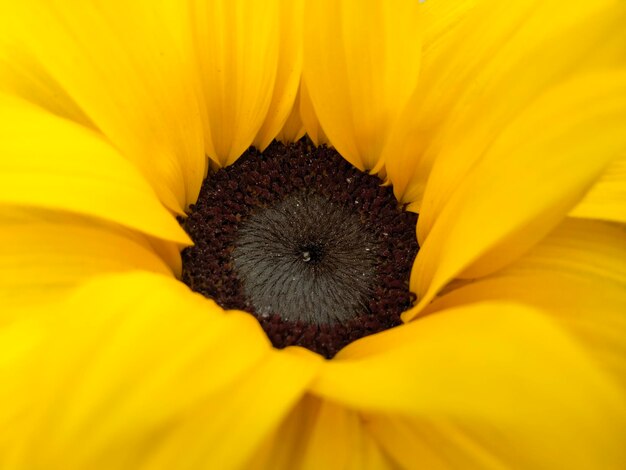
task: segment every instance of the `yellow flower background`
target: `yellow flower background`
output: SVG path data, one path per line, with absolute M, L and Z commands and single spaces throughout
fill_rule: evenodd
M 1 469 L 198 468 L 342 469 L 417 468 L 621 468 L 626 462 L 625 336 L 626 330 L 626 2 L 619 0 L 569 1 L 424 0 L 269 0 L 107 1 L 3 1 L 0 19 L 0 463 Z M 275 138 L 292 142 L 306 133 L 316 143 L 329 143 L 359 169 L 371 171 L 393 186 L 397 199 L 420 214 L 417 230 L 420 249 L 409 282 L 419 301 L 403 317 L 405 325 L 353 342 L 330 361 L 299 347 L 274 350 L 252 315 L 225 311 L 180 283 L 180 250 L 191 242 L 176 220 L 194 200 L 208 171 L 233 163 L 251 144 L 263 149 Z

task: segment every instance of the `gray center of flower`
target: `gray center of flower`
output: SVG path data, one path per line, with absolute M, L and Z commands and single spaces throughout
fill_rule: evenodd
M 283 320 L 298 321 L 320 325 L 344 322 L 367 312 L 367 302 L 371 294 L 377 261 L 375 237 L 371 234 L 356 214 L 322 196 L 306 193 L 299 193 L 288 197 L 271 207 L 258 210 L 241 223 L 232 255 L 232 261 L 246 295 L 257 313 L 262 316 L 277 313 Z

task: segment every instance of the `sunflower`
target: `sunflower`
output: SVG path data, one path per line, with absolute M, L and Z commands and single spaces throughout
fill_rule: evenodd
M 5 3 L 0 18 L 0 320 L 0 460 L 2 468 L 287 468 L 621 468 L 625 463 L 625 294 L 626 4 L 620 0 L 577 1 L 409 0 L 378 1 L 330 0 L 72 2 L 30 1 Z M 207 298 L 188 276 L 194 222 L 205 210 L 239 224 L 230 201 L 242 196 L 234 182 L 231 197 L 207 204 L 201 194 L 216 194 L 224 175 L 251 176 L 250 167 L 295 149 L 303 154 L 288 161 L 326 166 L 325 173 L 358 178 L 395 203 L 394 216 L 410 223 L 420 251 L 400 250 L 409 261 L 407 288 L 390 299 L 404 298 L 400 324 L 351 341 L 352 326 L 342 328 L 349 341 L 324 356 L 293 341 L 278 348 L 262 319 Z M 365 200 L 357 218 L 307 190 L 308 182 L 285 203 L 306 206 L 301 219 L 317 227 L 331 221 L 323 235 L 343 251 L 380 246 L 358 228 L 379 203 Z M 310 315 L 288 303 L 296 323 L 333 330 L 353 308 L 381 287 L 380 277 L 365 275 L 364 288 L 341 276 L 352 296 L 333 294 L 334 283 L 314 295 L 300 289 L 294 299 L 314 299 Z M 249 220 L 234 254 L 246 286 L 263 284 L 247 249 L 270 223 L 287 227 L 293 211 L 278 205 Z M 222 268 L 202 271 L 204 289 L 227 285 Z M 304 263 L 318 260 L 320 245 L 298 246 Z M 321 318 L 314 307 L 328 302 L 336 320 Z M 366 272 L 379 261 L 364 254 L 356 266 Z M 254 179 L 273 182 L 254 166 Z

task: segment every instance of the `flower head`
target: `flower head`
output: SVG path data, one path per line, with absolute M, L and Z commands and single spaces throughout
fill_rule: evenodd
M 626 4 L 618 0 L 587 2 L 466 0 L 461 1 L 191 0 L 184 2 L 53 2 L 34 0 L 6 5 L 0 19 L 0 315 L 0 398 L 0 461 L 5 468 L 407 468 L 557 467 L 618 468 L 623 465 L 625 324 L 624 161 L 626 146 Z M 203 183 L 232 168 L 250 145 L 265 151 L 273 140 L 296 142 L 305 134 L 316 145 L 328 144 L 357 169 L 376 175 L 408 212 L 420 213 L 415 234 L 420 248 L 411 267 L 408 299 L 401 325 L 354 340 L 329 360 L 300 346 L 275 349 L 256 318 L 190 291 L 180 252 L 192 244 L 189 228 Z M 293 245 L 308 270 L 331 245 L 366 276 L 350 295 L 325 297 L 334 284 L 313 295 L 313 287 L 280 296 L 259 276 L 248 250 L 268 223 L 286 226 L 295 216 L 278 203 L 242 229 L 233 257 L 254 309 L 264 305 L 311 324 L 331 323 L 329 310 L 350 334 L 356 328 L 344 322 L 380 282 L 378 258 L 351 253 L 354 246 L 377 247 L 377 232 L 360 234 L 361 217 L 307 192 L 295 193 L 311 210 L 345 222 L 319 233 L 320 240 Z M 203 276 L 201 293 L 227 278 Z M 305 316 L 296 302 L 303 298 L 317 300 Z M 346 230 L 356 234 L 341 245 Z

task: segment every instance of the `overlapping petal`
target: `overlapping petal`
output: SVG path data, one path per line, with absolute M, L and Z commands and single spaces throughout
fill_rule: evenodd
M 419 307 L 405 317 L 409 320 L 448 282 L 457 276 L 471 278 L 491 273 L 517 258 L 554 228 L 578 202 L 611 160 L 622 154 L 626 145 L 626 72 L 608 72 L 583 76 L 550 91 L 530 105 L 497 136 L 479 160 L 454 189 L 438 185 L 434 170 L 426 193 L 441 196 L 441 191 L 450 193 L 439 210 L 432 204 L 424 205 L 418 224 L 418 236 L 422 242 L 411 276 L 411 286 L 420 298 Z M 448 162 L 445 153 L 436 164 L 445 166 L 438 173 L 442 178 Z
M 63 117 L 87 127 L 95 130 L 96 126 L 58 82 L 53 79 L 35 59 L 12 45 L 0 43 L 0 81 L 2 92 L 13 96 L 20 97 L 29 102 L 35 104 L 57 116 Z
M 195 73 L 190 67 L 166 23 L 165 10 L 160 9 L 159 2 L 142 1 L 130 3 L 89 1 L 78 4 L 34 0 L 23 2 L 3 2 L 3 13 L 0 19 L 0 56 L 2 60 L 1 89 L 17 92 L 52 111 L 94 124 L 127 159 L 137 165 L 150 182 L 164 204 L 173 211 L 180 212 L 196 198 L 206 169 L 202 138 L 202 127 L 197 96 L 190 77 Z M 37 84 L 32 86 L 23 85 L 24 78 Z
M 524 455 L 524 449 L 518 449 L 513 445 L 507 447 L 514 452 L 508 455 L 497 455 L 502 452 L 492 438 L 483 440 L 465 426 L 459 425 L 448 419 L 434 418 L 411 418 L 404 416 L 367 415 L 366 428 L 381 445 L 384 450 L 389 453 L 400 468 L 414 470 L 425 468 L 434 470 L 456 468 L 480 470 L 489 469 L 504 469 L 517 466 L 528 465 L 533 466 L 532 459 Z
M 312 431 L 302 458 L 302 468 L 308 470 L 314 470 L 319 468 L 359 470 L 373 470 L 385 468 L 390 468 L 390 461 L 374 440 L 363 428 L 361 416 L 354 411 L 330 401 L 323 401 L 311 426 Z M 332 434 L 328 431 L 332 429 Z
M 297 468 L 311 470 L 322 468 L 331 470 L 352 469 L 356 470 L 365 469 L 376 470 L 395 467 L 392 462 L 366 428 L 364 417 L 357 412 L 334 403 L 311 396 L 305 396 L 278 428 L 267 440 L 264 447 L 254 457 L 249 466 L 260 469 L 265 468 L 275 470 Z
M 285 144 L 296 141 L 303 137 L 305 134 L 304 124 L 303 124 L 300 110 L 301 94 L 299 88 L 290 113 L 282 128 L 275 138 Z
M 508 467 L 527 467 L 556 466 L 616 468 L 624 459 L 621 437 L 626 429 L 626 409 L 621 390 L 561 327 L 539 309 L 503 303 L 478 303 L 446 310 L 381 334 L 365 338 L 351 344 L 321 370 L 320 377 L 312 384 L 314 392 L 332 401 L 368 413 L 370 425 L 376 426 L 375 416 L 386 419 L 396 416 L 418 424 L 450 422 L 461 428 L 476 448 L 485 448 L 492 461 L 502 461 Z M 396 449 L 395 453 L 404 452 L 409 456 L 419 454 L 420 432 L 413 432 L 404 442 L 418 441 L 418 448 Z M 469 451 L 462 467 L 475 467 L 486 460 L 475 461 L 478 456 Z M 444 441 L 437 451 L 442 454 L 446 450 Z M 447 443 L 456 446 L 452 433 Z
M 280 32 L 278 69 L 272 98 L 267 115 L 255 139 L 254 144 L 258 149 L 263 150 L 269 145 L 283 127 L 291 114 L 299 90 L 302 68 L 302 37 L 304 0 L 280 0 L 279 5 L 279 16 Z M 300 137 L 294 136 L 294 140 Z
M 422 24 L 424 32 L 424 49 L 427 51 L 438 46 L 450 34 L 454 34 L 454 31 L 472 11 L 479 4 L 481 0 L 441 0 L 434 2 L 423 2 L 422 10 L 423 18 Z
M 507 268 L 485 279 L 467 285 L 442 296 L 426 309 L 425 314 L 460 305 L 467 305 L 488 300 L 515 301 L 539 308 L 548 313 L 587 347 L 588 352 L 597 359 L 598 365 L 613 374 L 616 379 L 626 384 L 626 316 L 626 294 L 624 290 L 626 283 L 626 233 L 623 227 L 598 221 L 569 219 L 526 255 Z
M 16 99 L 0 94 L 0 203 L 4 206 L 34 207 L 69 212 L 100 219 L 127 227 L 157 238 L 181 244 L 189 244 L 190 240 L 176 221 L 159 201 L 151 187 L 138 170 L 95 132 Z
M 452 308 L 462 309 L 467 314 L 467 306 L 474 306 L 477 312 L 487 310 L 486 301 L 518 302 L 541 310 L 544 324 L 549 315 L 555 335 L 566 339 L 565 333 L 571 336 L 569 349 L 583 352 L 579 359 L 570 363 L 572 377 L 569 383 L 560 375 L 568 369 L 558 366 L 552 374 L 563 379 L 561 386 L 568 389 L 584 387 L 583 368 L 576 378 L 576 363 L 583 364 L 585 370 L 596 369 L 608 373 L 605 380 L 614 390 L 616 413 L 610 420 L 617 427 L 610 429 L 599 423 L 589 429 L 607 431 L 606 439 L 615 441 L 626 425 L 623 396 L 626 374 L 624 343 L 626 296 L 623 289 L 626 282 L 626 250 L 623 227 L 596 221 L 569 219 L 530 252 L 508 268 L 489 277 L 444 294 L 424 311 L 425 319 L 415 322 L 415 333 L 431 319 L 445 322 Z M 509 468 L 513 466 L 536 467 L 562 465 L 571 454 L 550 453 L 539 446 L 530 450 L 525 447 L 527 440 L 516 435 L 515 424 L 503 432 L 498 431 L 498 420 L 491 416 L 488 423 L 458 415 L 421 413 L 413 416 L 403 411 L 383 414 L 370 413 L 365 420 L 368 429 L 401 466 L 416 469 L 416 461 L 431 468 Z M 531 334 L 517 346 L 518 334 L 526 335 L 521 325 L 522 316 L 509 317 L 503 307 L 492 320 L 483 321 L 473 318 L 474 324 L 448 344 L 439 344 L 443 351 L 433 355 L 408 353 L 400 361 L 413 361 L 411 371 L 398 367 L 405 380 L 421 368 L 420 363 L 447 356 L 446 348 L 459 354 L 461 363 L 440 368 L 442 372 L 458 375 L 467 373 L 454 369 L 486 345 L 481 331 L 492 328 L 494 322 L 505 321 L 511 323 L 499 333 L 508 346 L 498 348 L 488 373 L 475 373 L 477 380 L 483 380 L 482 400 L 498 400 L 503 397 L 491 387 L 491 379 L 502 354 L 507 355 L 509 347 L 518 347 L 522 357 L 503 364 L 515 378 L 519 401 L 514 407 L 518 414 L 515 420 L 519 424 L 526 412 L 537 413 L 535 399 L 527 393 L 541 393 L 547 400 L 554 391 L 566 400 L 570 392 L 556 390 L 541 383 L 545 371 L 540 365 L 526 374 L 522 371 L 533 359 L 537 346 L 544 341 L 539 334 Z M 363 340 L 344 351 L 348 359 L 360 360 L 371 376 L 374 370 L 366 365 L 371 355 L 386 354 L 399 346 L 401 331 L 396 330 Z M 626 456 L 616 444 L 611 461 L 603 461 L 602 451 L 594 457 L 571 461 L 571 467 L 602 466 L 619 467 Z M 546 437 L 546 423 L 553 423 L 556 407 L 536 419 L 541 425 L 540 435 L 558 447 L 555 440 Z M 465 385 L 439 388 L 440 395 L 469 394 L 471 389 Z M 436 373 L 429 378 L 424 377 L 422 388 L 430 390 L 431 382 L 439 380 Z M 589 442 L 580 441 L 583 452 L 594 452 Z M 556 352 L 537 357 L 537 361 L 550 361 Z M 423 337 L 406 333 L 412 342 L 425 341 Z M 579 406 L 589 407 L 594 401 L 581 400 Z M 556 337 L 548 340 L 555 348 L 559 342 Z M 423 390 L 411 395 L 417 400 Z M 474 405 L 484 411 L 482 401 Z M 547 432 L 560 432 L 557 427 Z M 507 333 L 508 327 L 517 330 Z M 470 338 L 466 347 L 465 336 Z
M 391 127 L 417 86 L 421 52 L 421 26 L 418 2 L 401 0 L 385 1 L 342 1 L 323 0 L 307 2 L 305 10 L 304 63 L 303 73 L 307 91 L 320 124 L 332 145 L 349 161 L 359 169 L 379 170 L 381 166 L 381 152 Z
M 623 25 L 626 18 L 626 8 L 622 1 L 574 2 L 566 8 L 557 0 L 502 3 L 494 0 L 482 0 L 474 2 L 444 2 L 439 6 L 425 5 L 424 12 L 429 13 L 428 24 L 435 24 L 433 32 L 427 31 L 419 86 L 395 127 L 384 153 L 389 175 L 398 199 L 412 203 L 412 208 L 428 214 L 421 223 L 423 232 L 427 232 L 441 207 L 506 124 L 512 120 L 529 104 L 549 88 L 578 75 L 594 70 L 624 65 L 623 45 L 626 41 Z M 426 183 L 430 178 L 431 192 L 425 197 Z M 436 160 L 439 169 L 430 174 Z
M 22 308 L 37 306 L 45 310 L 47 303 L 68 294 L 69 289 L 90 278 L 104 273 L 130 271 L 139 269 L 169 275 L 180 274 L 180 257 L 175 245 L 158 241 L 116 225 L 99 222 L 94 219 L 67 213 L 14 208 L 0 209 L 2 224 L 0 232 L 0 300 L 2 320 L 16 317 Z
M 261 469 L 265 468 L 279 470 L 288 470 L 301 465 L 305 450 L 309 441 L 321 402 L 318 398 L 305 394 L 276 429 L 270 434 L 266 438 L 255 454 L 251 458 L 248 465 Z
M 322 127 L 321 126 L 319 118 L 316 114 L 304 76 L 301 81 L 301 84 L 299 96 L 299 108 L 298 112 L 304 126 L 307 135 L 315 145 L 326 145 L 330 144 L 329 140 Z
M 298 84 L 297 71 L 293 74 L 287 63 L 297 68 L 299 61 L 297 43 L 280 45 L 281 38 L 292 26 L 296 32 L 299 28 L 294 24 L 285 24 L 288 18 L 281 17 L 279 8 L 282 4 L 280 0 L 239 2 L 232 2 L 224 0 L 191 1 L 192 30 L 203 100 L 204 132 L 207 154 L 222 166 L 233 163 L 253 142 L 260 130 L 259 143 L 265 143 L 271 132 L 278 132 L 281 121 L 287 118 L 290 108 L 289 101 L 294 99 Z M 289 7 L 293 9 L 285 15 L 296 17 L 299 9 L 297 1 Z M 276 114 L 267 121 L 267 127 L 261 130 L 271 105 Z M 279 65 L 279 57 L 286 62 Z
M 299 398 L 316 370 L 317 361 L 299 355 L 272 351 L 257 322 L 249 315 L 237 312 L 224 312 L 211 301 L 190 292 L 185 286 L 167 277 L 139 273 L 101 279 L 85 286 L 70 301 L 59 305 L 44 316 L 17 321 L 3 331 L 3 347 L 0 357 L 3 385 L 0 395 L 4 404 L 0 409 L 0 460 L 4 468 L 136 468 L 140 466 L 159 468 L 235 467 L 244 462 Z M 31 339 L 24 346 L 16 345 L 24 335 Z
M 615 160 L 609 166 L 584 197 L 569 214 L 574 217 L 596 219 L 622 223 L 626 223 L 626 158 Z

